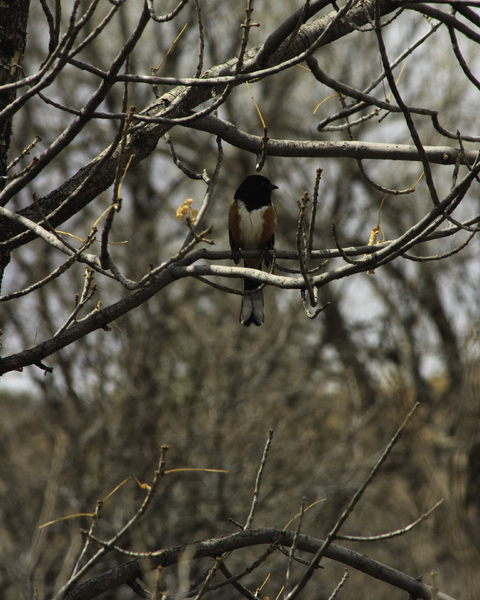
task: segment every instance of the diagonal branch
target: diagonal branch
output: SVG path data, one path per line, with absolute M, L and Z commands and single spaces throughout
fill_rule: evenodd
M 372 482 L 380 468 L 386 460 L 392 449 L 399 439 L 403 431 L 419 404 L 418 402 L 407 416 L 404 421 L 391 440 L 387 447 L 363 484 L 356 492 L 338 520 L 317 552 L 297 584 L 293 590 L 287 595 L 286 600 L 294 600 L 299 594 L 308 582 L 319 564 L 322 557 L 327 555 L 328 548 L 332 544 L 341 528 L 355 508 L 367 488 Z

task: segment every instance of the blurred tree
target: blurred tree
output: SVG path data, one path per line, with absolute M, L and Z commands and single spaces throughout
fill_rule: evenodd
M 20 368 L 35 392 L 19 397 L 11 391 L 2 394 L 0 588 L 1 598 L 51 598 L 69 578 L 80 551 L 77 519 L 37 528 L 62 515 L 89 512 L 127 477 L 149 482 L 164 443 L 170 444 L 166 467 L 209 467 L 230 473 L 170 473 L 163 478 L 145 520 L 129 531 L 119 544 L 130 551 L 151 551 L 237 531 L 228 518 L 245 524 L 267 430 L 275 430 L 253 526 L 283 528 L 298 511 L 303 496 L 307 504 L 327 498 L 306 513 L 301 530 L 320 539 L 326 536 L 416 399 L 422 403 L 403 438 L 345 526 L 354 535 L 373 535 L 406 526 L 443 497 L 446 503 L 407 536 L 372 543 L 341 542 L 415 577 L 437 571 L 437 588 L 472 600 L 478 597 L 479 519 L 478 297 L 478 135 L 478 13 L 474 5 L 375 1 L 274 5 L 267 3 L 197 2 L 157 6 L 126 1 L 108 3 L 58 0 L 32 3 L 24 64 L 3 80 L 0 123 L 6 132 L 13 117 L 13 139 L 5 138 L 12 166 L 2 173 L 0 248 L 5 259 L 1 318 L 5 353 L 0 365 L 6 385 Z M 297 270 L 266 275 L 267 322 L 256 331 L 238 326 L 239 298 L 208 286 L 196 276 L 225 285 L 245 269 L 229 266 L 226 219 L 235 188 L 265 160 L 262 172 L 278 185 L 277 267 Z M 312 249 L 306 247 L 304 259 L 316 270 L 308 276 L 319 298 L 304 304 L 309 313 L 331 303 L 316 319 L 307 319 L 297 291 L 308 287 L 298 265 L 297 238 L 300 199 L 307 189 L 312 200 L 316 169 L 322 168 Z M 132 479 L 107 500 L 95 535 L 108 539 L 137 511 L 143 492 Z M 276 596 L 285 580 L 286 558 L 277 554 L 241 582 L 253 592 L 272 573 L 263 595 Z M 193 236 L 174 212 L 189 197 L 202 217 L 194 226 L 221 249 L 200 248 L 201 240 L 184 256 L 181 249 Z M 343 574 L 343 567 L 329 561 L 302 597 L 328 598 Z M 385 593 L 385 583 L 354 573 L 340 592 L 346 599 Z M 250 549 L 229 556 L 227 567 L 236 574 L 263 552 Z M 127 560 L 113 552 L 88 574 L 92 577 Z M 166 568 L 161 588 L 176 591 L 183 580 Z M 365 245 L 378 223 L 388 241 L 372 248 Z M 189 579 L 194 583 L 213 563 L 192 563 Z M 130 598 L 134 592 L 120 587 L 105 597 Z M 295 584 L 305 567 L 297 565 L 290 578 Z M 390 598 L 404 597 L 404 591 L 389 589 Z M 268 130 L 264 129 L 246 81 Z M 309 201 L 306 231 L 313 217 Z

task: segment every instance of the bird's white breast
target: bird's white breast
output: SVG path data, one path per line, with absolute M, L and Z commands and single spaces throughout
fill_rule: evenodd
M 246 250 L 253 250 L 258 248 L 258 241 L 262 234 L 264 224 L 263 217 L 264 214 L 271 206 L 265 206 L 252 211 L 248 211 L 243 201 L 237 199 L 239 217 L 240 219 L 239 227 L 240 231 L 240 246 Z

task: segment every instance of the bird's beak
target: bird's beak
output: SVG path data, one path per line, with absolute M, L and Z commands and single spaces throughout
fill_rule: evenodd
M 278 186 L 274 185 L 275 184 L 270 184 L 269 189 L 270 190 L 272 191 L 276 189 L 279 189 Z

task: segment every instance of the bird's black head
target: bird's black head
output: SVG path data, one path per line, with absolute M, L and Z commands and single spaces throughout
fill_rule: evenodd
M 271 192 L 279 187 L 270 182 L 266 177 L 259 175 L 251 175 L 244 180 L 235 193 L 235 199 L 243 201 L 248 209 L 251 210 L 271 204 Z

